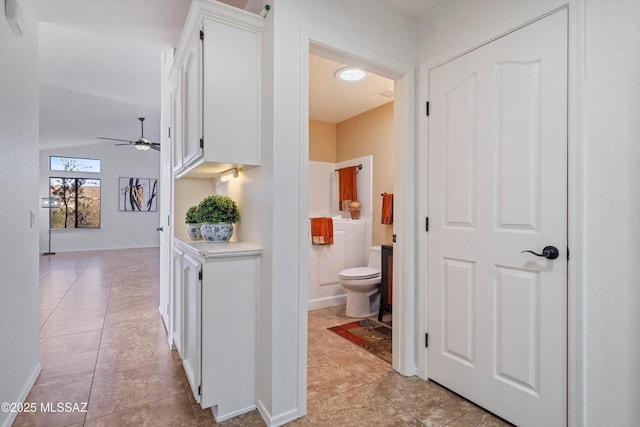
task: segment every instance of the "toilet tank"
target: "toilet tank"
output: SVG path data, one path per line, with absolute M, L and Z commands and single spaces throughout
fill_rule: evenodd
M 369 253 L 368 267 L 373 268 L 379 270 L 381 270 L 381 246 L 374 246 L 370 248 Z

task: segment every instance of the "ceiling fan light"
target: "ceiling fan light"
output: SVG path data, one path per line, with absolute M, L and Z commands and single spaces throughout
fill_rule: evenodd
M 150 145 L 145 144 L 141 143 L 138 143 L 134 145 L 135 148 L 140 151 L 146 151 L 150 149 Z

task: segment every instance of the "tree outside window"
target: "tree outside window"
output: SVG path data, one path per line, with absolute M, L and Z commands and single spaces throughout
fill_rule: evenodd
M 101 215 L 101 192 L 100 179 L 77 178 L 65 177 L 50 177 L 50 196 L 60 199 L 61 207 L 52 211 L 51 224 L 51 229 L 86 228 L 99 228 Z M 78 165 L 75 159 L 66 159 L 64 166 L 65 171 L 70 172 L 77 171 Z

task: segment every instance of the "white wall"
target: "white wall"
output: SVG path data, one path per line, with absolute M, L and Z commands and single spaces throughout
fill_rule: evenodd
M 578 107 L 584 110 L 583 127 L 577 130 L 576 148 L 581 155 L 574 166 L 583 173 L 584 189 L 579 188 L 582 200 L 576 233 L 583 244 L 582 264 L 577 265 L 582 282 L 578 284 L 584 296 L 583 305 L 584 330 L 581 337 L 584 341 L 584 352 L 575 356 L 584 362 L 582 380 L 584 396 L 576 396 L 583 409 L 581 425 L 590 426 L 613 425 L 635 425 L 640 417 L 639 365 L 637 359 L 640 352 L 639 312 L 640 300 L 640 198 L 638 193 L 640 157 L 639 91 L 640 47 L 640 3 L 634 0 L 576 0 L 569 2 L 572 17 L 582 6 L 586 14 L 585 28 L 586 42 L 586 62 L 577 64 L 576 73 L 585 75 L 584 100 Z M 442 53 L 457 46 L 466 45 L 494 29 L 519 20 L 523 23 L 567 2 L 548 0 L 519 2 L 508 0 L 459 0 L 437 4 L 420 22 L 419 31 L 420 62 L 440 60 Z M 573 39 L 570 44 L 570 51 L 576 47 Z
M 637 425 L 640 418 L 640 364 L 638 360 L 640 353 L 640 147 L 640 103 L 640 1 L 618 1 L 588 0 L 586 4 L 586 80 L 584 144 L 584 171 L 585 183 L 584 218 L 584 292 L 585 346 L 586 426 L 615 425 Z
M 160 157 L 158 151 L 150 150 L 142 152 L 127 146 L 114 146 L 110 141 L 85 146 L 61 148 L 40 151 L 40 197 L 47 197 L 49 176 L 84 176 L 101 179 L 101 227 L 97 229 L 82 229 L 52 230 L 51 245 L 52 252 L 145 247 L 159 247 L 159 232 L 155 229 L 160 226 L 159 209 L 154 212 L 119 212 L 119 177 L 158 178 L 158 198 L 160 194 Z M 57 171 L 49 171 L 49 155 L 101 159 L 101 174 L 67 174 Z M 46 252 L 48 248 L 48 213 L 46 209 L 39 209 L 40 223 L 40 252 Z
M 199 203 L 205 197 L 216 193 L 216 189 L 213 179 L 204 179 L 182 178 L 174 181 L 174 210 L 173 214 L 174 234 L 177 237 L 187 237 L 185 222 L 185 215 L 188 208 Z M 236 234 L 236 230 L 234 230 L 234 239 Z
M 305 106 L 300 106 L 301 95 L 308 59 L 306 35 L 311 34 L 326 44 L 350 52 L 366 52 L 369 57 L 384 58 L 402 64 L 415 64 L 415 22 L 383 5 L 366 0 L 343 1 L 339 0 L 275 0 L 266 21 L 264 54 L 266 67 L 263 71 L 265 124 L 263 136 L 263 155 L 261 167 L 248 171 L 255 182 L 249 191 L 255 198 L 251 202 L 255 209 L 253 228 L 264 248 L 262 263 L 268 270 L 263 270 L 260 300 L 260 344 L 258 400 L 259 409 L 271 424 L 279 425 L 306 413 L 306 311 L 298 309 L 306 306 L 308 201 L 300 198 L 307 186 L 308 132 L 308 119 Z
M 38 294 L 38 178 L 36 174 L 38 158 L 38 31 L 36 19 L 29 2 L 18 2 L 22 10 L 22 37 L 16 36 L 11 30 L 4 14 L 4 1 L 0 11 L 0 201 L 0 305 L 0 402 L 22 402 L 26 397 L 40 370 L 38 350 L 39 327 Z M 9 426 L 17 413 L 0 411 L 0 426 Z
M 334 175 L 335 175 L 336 164 L 330 162 L 310 161 L 308 170 L 309 178 L 309 185 L 308 204 L 309 216 L 321 216 L 331 214 L 338 214 L 338 207 L 337 180 Z

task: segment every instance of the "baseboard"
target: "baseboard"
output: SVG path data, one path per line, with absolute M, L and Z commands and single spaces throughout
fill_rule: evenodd
M 252 411 L 256 409 L 256 405 L 250 405 L 250 406 L 219 416 L 218 417 L 216 413 L 214 413 L 214 418 L 217 424 L 221 422 L 229 419 L 246 413 Z
M 35 382 L 42 369 L 39 361 L 34 369 L 34 370 L 27 380 L 23 388 L 18 396 L 15 401 L 16 403 L 25 401 Z M 4 420 L 0 420 L 2 422 L 1 427 L 10 427 L 13 423 L 19 412 L 8 412 L 8 417 Z
M 338 295 L 327 297 L 310 300 L 308 302 L 308 310 L 314 310 L 329 307 L 342 305 L 346 304 L 346 294 L 341 294 L 343 295 Z
M 257 405 L 257 409 L 263 419 L 267 425 L 267 426 L 271 426 L 270 421 L 271 423 L 271 415 L 262 402 L 262 401 L 258 400 Z
M 102 247 L 90 248 L 86 247 L 80 248 L 68 248 L 60 249 L 53 247 L 51 248 L 53 252 L 57 253 L 76 252 L 83 252 L 106 251 L 117 250 L 140 249 L 148 249 L 159 248 L 160 246 L 156 244 L 151 244 L 149 245 L 138 245 L 128 246 L 106 247 Z M 47 251 L 47 248 L 41 248 L 42 250 L 38 252 L 40 256 Z M 88 230 L 87 228 L 83 230 Z
M 258 401 L 257 408 L 260 414 L 268 427 L 276 427 L 281 426 L 295 420 L 299 418 L 297 409 L 292 410 L 274 417 L 269 412 L 261 401 Z

